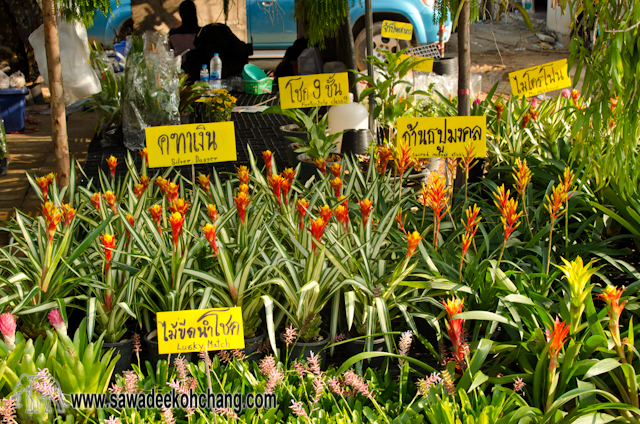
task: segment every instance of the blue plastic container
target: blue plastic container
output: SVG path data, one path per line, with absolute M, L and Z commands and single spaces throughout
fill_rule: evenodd
M 28 88 L 16 89 L 9 88 L 0 90 L 0 112 L 1 116 L 4 121 L 5 129 L 6 133 L 19 132 L 23 132 L 25 127 L 25 109 L 26 103 L 25 96 L 28 92 Z
M 118 70 L 123 72 L 124 68 L 124 67 L 120 65 L 121 62 L 124 62 L 126 58 L 126 41 L 122 41 L 114 44 L 114 50 L 116 54 L 116 59 L 119 65 L 117 65 L 119 69 Z

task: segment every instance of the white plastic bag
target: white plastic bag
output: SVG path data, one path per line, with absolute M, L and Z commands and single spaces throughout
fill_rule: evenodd
M 59 42 L 64 96 L 64 102 L 66 106 L 88 97 L 101 91 L 101 86 L 97 76 L 89 64 L 88 47 L 86 40 L 86 31 L 80 24 L 70 24 L 58 17 Z M 36 61 L 47 86 L 49 87 L 47 62 L 44 41 L 44 26 L 42 25 L 29 36 L 29 41 L 33 48 Z
M 0 70 L 0 89 L 5 89 L 10 87 L 10 78 L 4 72 Z
M 25 86 L 26 82 L 24 75 L 21 71 L 15 71 L 10 77 L 10 85 L 12 88 L 21 89 Z

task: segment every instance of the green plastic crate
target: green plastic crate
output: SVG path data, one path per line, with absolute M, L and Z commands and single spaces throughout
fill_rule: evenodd
M 266 77 L 260 80 L 254 81 L 244 80 L 245 93 L 256 95 L 269 94 L 272 92 L 273 84 L 273 78 Z

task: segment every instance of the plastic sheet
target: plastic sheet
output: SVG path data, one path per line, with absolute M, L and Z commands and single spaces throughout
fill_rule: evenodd
M 7 74 L 0 70 L 0 89 L 4 89 L 9 88 L 10 84 L 10 77 L 6 75 Z
M 139 53 L 133 53 L 128 56 L 123 85 L 121 108 L 123 122 L 124 144 L 129 150 L 139 150 L 146 146 L 144 129 L 149 126 L 176 125 L 180 122 L 178 110 L 179 106 L 178 73 L 174 65 L 175 61 L 173 54 L 169 51 L 161 52 L 156 51 L 147 54 Z

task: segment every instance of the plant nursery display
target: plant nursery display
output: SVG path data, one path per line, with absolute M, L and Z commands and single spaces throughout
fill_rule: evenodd
M 2 228 L 10 237 L 0 250 L 0 413 L 4 423 L 635 423 L 640 421 L 637 238 L 640 236 L 639 203 L 614 183 L 603 187 L 587 167 L 582 142 L 595 127 L 585 127 L 582 136 L 572 131 L 589 102 L 576 89 L 545 100 L 509 97 L 497 94 L 497 83 L 484 100 L 473 101 L 472 115 L 486 117 L 487 166 L 474 178 L 475 145 L 465 141 L 463 157 L 445 157 L 442 169 L 426 172 L 419 182 L 409 176 L 426 165 L 413 157 L 414 147 L 403 143 L 396 129 L 398 118 L 456 116 L 457 99 L 413 89 L 410 60 L 400 61 L 402 52 L 385 54 L 386 62 L 373 57 L 380 78 L 360 77 L 380 102 L 373 111 L 382 127 L 364 157 L 332 152 L 338 135 L 327 135 L 327 116 L 311 111 L 273 107 L 267 112 L 287 115 L 306 137 L 290 139 L 298 144 L 299 163 L 280 169 L 271 151 L 248 151 L 248 165 L 237 166 L 234 172 L 212 172 L 188 178 L 176 168 L 150 169 L 147 148 L 106 159 L 108 173 L 100 169 L 95 179 L 74 166 L 68 187 L 57 186 L 55 175 L 26 175 L 42 207 L 36 218 L 20 211 Z M 245 349 L 204 351 L 192 345 L 181 353 L 159 356 L 156 313 L 240 307 Z M 178 103 L 164 78 L 146 111 L 172 122 Z M 224 90 L 204 99 L 215 120 L 229 120 L 235 99 Z M 149 77 L 161 64 L 142 54 L 128 64 Z M 193 104 L 196 95 L 187 93 L 183 104 Z M 313 172 L 305 175 L 306 158 Z

